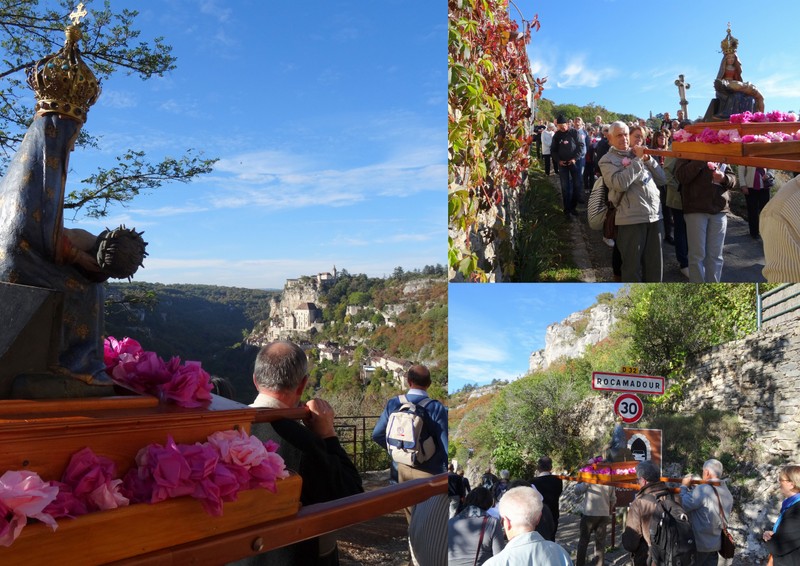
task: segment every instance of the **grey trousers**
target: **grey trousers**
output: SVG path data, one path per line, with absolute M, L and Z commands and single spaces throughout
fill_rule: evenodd
M 664 238 L 663 222 L 659 220 L 655 222 L 626 225 L 617 225 L 618 233 L 616 241 L 622 257 L 622 282 L 661 282 L 663 277 L 662 243 Z

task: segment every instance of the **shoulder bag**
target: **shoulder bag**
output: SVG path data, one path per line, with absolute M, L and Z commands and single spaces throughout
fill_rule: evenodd
M 720 549 L 718 552 L 720 556 L 726 559 L 733 558 L 735 551 L 736 543 L 727 528 L 727 523 L 719 495 L 715 487 L 712 485 L 712 487 L 718 500 L 720 517 L 722 522 L 721 539 L 721 544 Z
M 483 519 L 479 540 L 474 561 L 473 566 L 476 566 L 478 561 L 486 527 L 487 522 L 489 517 L 486 514 Z

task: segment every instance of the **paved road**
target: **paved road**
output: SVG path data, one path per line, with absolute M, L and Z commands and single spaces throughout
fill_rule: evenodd
M 726 237 L 723 253 L 724 264 L 722 274 L 722 282 L 765 282 L 762 272 L 764 265 L 763 243 L 750 237 L 747 221 L 739 216 L 729 213 Z M 604 243 L 601 232 L 589 229 L 587 221 L 585 205 L 579 205 L 580 217 L 572 219 L 570 223 L 570 233 L 573 246 L 573 256 L 577 266 L 582 272 L 582 282 L 608 282 L 613 280 L 611 265 L 611 248 Z M 664 269 L 663 282 L 689 282 L 680 272 L 673 246 L 663 243 Z M 551 183 L 558 188 L 558 177 L 550 176 Z

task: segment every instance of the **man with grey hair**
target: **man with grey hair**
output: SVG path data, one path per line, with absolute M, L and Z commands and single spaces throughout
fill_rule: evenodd
M 639 463 L 636 468 L 637 482 L 640 488 L 633 501 L 629 506 L 625 528 L 622 537 L 622 546 L 630 552 L 634 566 L 646 566 L 648 562 L 648 553 L 651 542 L 650 535 L 650 523 L 659 499 L 673 496 L 666 484 L 660 480 L 660 469 L 651 460 L 646 460 Z
M 567 552 L 557 543 L 545 540 L 535 529 L 541 518 L 543 506 L 543 498 L 535 488 L 522 486 L 508 489 L 499 505 L 499 511 L 501 522 L 509 542 L 502 551 L 485 562 L 483 566 L 571 566 L 572 562 Z
M 305 403 L 310 416 L 302 422 L 289 419 L 280 419 L 267 423 L 257 423 L 252 426 L 252 433 L 263 440 L 274 439 L 280 446 L 278 453 L 284 458 L 287 468 L 298 472 L 302 479 L 301 504 L 308 505 L 329 501 L 363 492 L 361 479 L 358 471 L 340 444 L 334 426 L 334 410 L 328 402 L 320 399 L 312 399 Z M 282 409 L 304 406 L 301 400 L 308 381 L 308 362 L 305 352 L 293 342 L 279 341 L 264 346 L 257 355 L 253 378 L 258 394 L 251 407 Z M 338 553 L 335 536 L 325 535 L 250 558 L 245 564 L 294 565 L 301 564 L 333 566 L 339 564 Z
M 682 505 L 689 515 L 695 537 L 697 552 L 696 566 L 716 566 L 718 562 L 718 552 L 721 546 L 721 540 L 722 520 L 720 516 L 720 505 L 723 510 L 727 523 L 733 506 L 733 498 L 725 483 L 721 481 L 723 470 L 722 462 L 715 459 L 709 459 L 703 464 L 702 477 L 705 483 L 700 484 L 690 490 L 692 478 L 690 474 L 683 478 L 680 492 Z
M 618 230 L 616 242 L 622 258 L 621 279 L 625 282 L 661 282 L 663 274 L 662 242 L 664 237 L 659 187 L 666 184 L 665 174 L 658 162 L 645 153 L 645 146 L 641 143 L 630 144 L 630 128 L 624 122 L 618 121 L 611 124 L 609 134 L 610 149 L 599 161 L 600 172 L 609 191 L 608 199 L 616 207 L 615 223 Z

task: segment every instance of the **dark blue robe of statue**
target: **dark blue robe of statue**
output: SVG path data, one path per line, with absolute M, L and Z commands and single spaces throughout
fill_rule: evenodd
M 35 118 L 0 184 L 0 281 L 50 289 L 57 292 L 62 302 L 60 313 L 53 322 L 52 364 L 86 381 L 96 374 L 102 379 L 104 369 L 102 340 L 103 322 L 103 286 L 87 279 L 72 266 L 61 263 L 61 241 L 63 226 L 63 206 L 69 154 L 81 128 L 80 122 L 53 114 Z M 41 340 L 51 340 L 51 336 L 42 336 Z

